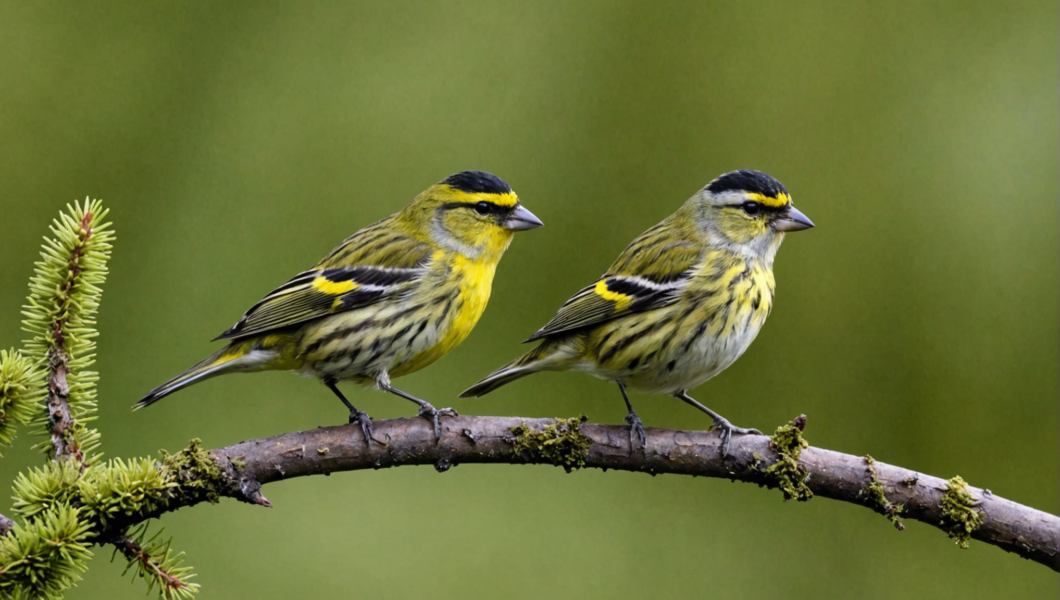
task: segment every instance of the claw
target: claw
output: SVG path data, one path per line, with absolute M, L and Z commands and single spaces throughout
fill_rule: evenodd
M 370 417 L 364 411 L 356 410 L 350 413 L 348 422 L 351 424 L 359 424 L 367 446 L 373 438 L 372 437 L 372 422 Z
M 761 431 L 751 428 L 742 428 L 733 426 L 727 419 L 719 416 L 715 418 L 710 428 L 712 430 L 722 430 L 722 445 L 721 450 L 722 458 L 728 457 L 728 450 L 732 434 L 737 433 L 746 435 L 751 434 L 762 435 Z
M 644 426 L 638 415 L 634 412 L 630 412 L 625 418 L 625 421 L 631 426 L 630 431 L 630 435 L 631 451 L 644 450 L 646 443 L 646 434 Z
M 430 403 L 424 403 L 420 408 L 418 415 L 431 421 L 433 425 L 436 441 L 440 439 L 440 417 L 445 416 L 453 417 L 458 415 L 457 411 L 451 408 L 435 409 Z

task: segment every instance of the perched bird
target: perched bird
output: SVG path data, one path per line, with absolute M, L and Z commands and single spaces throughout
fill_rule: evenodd
M 431 404 L 394 387 L 390 379 L 420 370 L 451 351 L 467 337 L 486 308 L 495 271 L 515 232 L 540 227 L 543 223 L 521 204 L 510 186 L 495 175 L 479 171 L 465 171 L 451 176 L 424 191 L 402 210 L 351 235 L 311 269 L 300 273 L 253 305 L 237 323 L 214 339 L 230 340 L 227 346 L 145 395 L 134 408 L 145 407 L 188 385 L 225 373 L 288 370 L 319 378 L 348 407 L 350 423 L 359 423 L 367 443 L 371 438 L 371 419 L 352 405 L 337 388 L 338 381 L 351 381 L 397 395 L 420 405 L 419 415 L 432 420 L 437 437 L 440 433 L 439 416 L 456 414 L 452 409 L 435 409 Z
M 775 255 L 786 233 L 814 227 L 812 222 L 794 207 L 785 186 L 769 175 L 755 170 L 739 170 L 721 175 L 689 199 L 679 210 L 635 239 L 600 278 L 571 297 L 547 324 L 525 341 L 543 340 L 538 347 L 504 366 L 462 393 L 461 397 L 481 396 L 515 380 L 540 371 L 582 371 L 617 383 L 627 406 L 632 448 L 642 448 L 646 439 L 643 424 L 630 403 L 626 388 L 651 393 L 672 395 L 713 417 L 713 428 L 723 431 L 722 454 L 726 454 L 732 433 L 760 433 L 756 430 L 734 427 L 728 420 L 691 398 L 686 392 L 719 374 L 744 353 L 759 332 L 773 306 L 775 282 L 772 269 Z

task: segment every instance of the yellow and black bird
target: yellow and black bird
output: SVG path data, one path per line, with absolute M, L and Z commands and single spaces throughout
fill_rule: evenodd
M 431 404 L 394 387 L 390 380 L 422 369 L 452 350 L 468 336 L 487 306 L 496 267 L 516 231 L 538 228 L 543 223 L 521 204 L 509 185 L 494 175 L 480 171 L 465 171 L 451 176 L 427 189 L 400 211 L 353 234 L 311 269 L 299 274 L 252 306 L 237 323 L 214 339 L 230 340 L 227 346 L 145 395 L 135 407 L 145 407 L 184 387 L 226 373 L 288 370 L 319 378 L 349 408 L 349 421 L 360 425 L 367 443 L 371 438 L 371 419 L 352 405 L 337 388 L 338 381 L 350 381 L 397 395 L 420 405 L 419 414 L 433 422 L 436 437 L 440 434 L 439 416 L 455 414 L 451 409 L 435 409 Z
M 723 431 L 722 454 L 726 454 L 732 433 L 760 433 L 756 430 L 734 427 L 726 419 L 690 397 L 686 392 L 720 373 L 740 357 L 755 338 L 773 307 L 775 283 L 772 263 L 786 233 L 814 227 L 812 222 L 792 205 L 791 197 L 780 182 L 761 171 L 739 170 L 721 175 L 689 199 L 679 210 L 635 239 L 600 278 L 571 297 L 548 323 L 526 341 L 543 340 L 537 348 L 507 364 L 464 392 L 461 397 L 482 396 L 514 380 L 541 371 L 583 371 L 618 384 L 627 407 L 632 447 L 643 447 L 646 438 L 643 425 L 629 401 L 626 389 L 674 396 L 713 417 L 713 427 Z

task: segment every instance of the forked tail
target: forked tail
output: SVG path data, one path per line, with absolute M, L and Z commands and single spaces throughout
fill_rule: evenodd
M 148 406 L 172 393 L 195 383 L 226 373 L 264 370 L 276 355 L 271 349 L 263 348 L 257 340 L 235 342 L 213 354 L 166 382 L 150 391 L 134 405 L 134 410 Z
M 509 383 L 534 373 L 557 368 L 559 355 L 554 346 L 548 343 L 544 343 L 526 354 L 510 362 L 492 373 L 460 394 L 460 398 L 473 397 L 481 397 Z

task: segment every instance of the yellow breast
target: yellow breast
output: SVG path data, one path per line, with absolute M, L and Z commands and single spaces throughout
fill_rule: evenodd
M 493 261 L 475 261 L 458 254 L 449 259 L 451 267 L 443 286 L 455 286 L 457 291 L 454 301 L 449 309 L 448 326 L 434 345 L 395 368 L 390 374 L 395 377 L 411 373 L 427 366 L 446 354 L 466 339 L 486 309 L 490 294 L 497 263 Z

